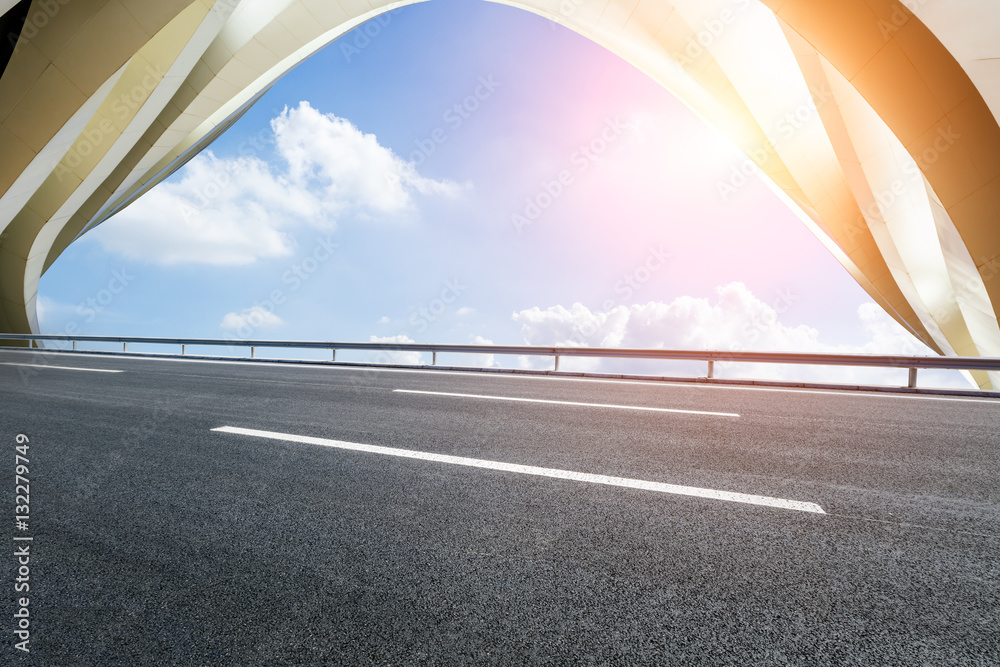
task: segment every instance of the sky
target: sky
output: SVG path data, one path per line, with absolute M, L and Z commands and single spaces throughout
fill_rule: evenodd
M 69 247 L 42 278 L 38 302 L 41 333 L 61 333 L 70 325 L 87 334 L 213 338 L 564 345 L 818 352 L 931 353 L 883 313 L 768 186 L 755 177 L 732 193 L 718 187 L 748 160 L 659 85 L 620 58 L 561 26 L 519 9 L 483 2 L 437 0 L 393 11 L 345 35 L 284 76 L 243 118 L 179 172 Z M 903 382 L 898 370 L 743 368 L 721 369 L 719 374 Z M 565 359 L 562 368 L 611 371 L 662 372 L 645 362 Z M 485 358 L 446 361 L 543 368 L 551 359 Z M 399 353 L 394 361 L 429 361 L 417 355 Z M 941 384 L 962 384 L 962 378 L 943 374 Z

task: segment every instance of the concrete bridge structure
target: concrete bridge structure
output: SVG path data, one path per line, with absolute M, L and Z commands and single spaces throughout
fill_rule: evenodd
M 991 0 L 526 0 L 505 3 L 550 18 L 610 49 L 669 90 L 749 156 L 747 169 L 733 173 L 734 182 L 757 170 L 879 305 L 923 343 L 945 356 L 1000 356 L 1000 16 Z M 40 277 L 70 243 L 116 213 L 182 166 L 241 116 L 284 73 L 343 34 L 384 13 L 412 3 L 365 0 L 0 0 L 0 332 L 37 334 L 36 297 Z M 977 370 L 975 380 L 984 390 L 1000 386 L 1000 374 Z

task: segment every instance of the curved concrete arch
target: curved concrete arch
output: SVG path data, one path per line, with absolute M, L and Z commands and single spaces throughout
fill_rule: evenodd
M 983 37 L 981 12 L 995 25 L 987 0 L 961 0 L 961 16 L 936 3 L 913 3 L 916 15 L 898 0 L 845 0 L 835 3 L 800 0 L 514 0 L 504 3 L 548 17 L 616 52 L 670 91 L 743 150 L 781 196 L 879 305 L 932 349 L 948 355 L 1000 356 L 1000 223 L 1000 76 L 993 42 Z M 0 328 L 10 331 L 37 331 L 34 306 L 39 277 L 74 239 L 109 217 L 176 170 L 229 126 L 286 71 L 363 21 L 414 1 L 316 0 L 109 0 L 93 3 L 35 0 L 0 87 Z M 118 37 L 113 49 L 92 48 L 110 32 Z M 975 376 L 981 387 L 999 386 L 1000 377 Z

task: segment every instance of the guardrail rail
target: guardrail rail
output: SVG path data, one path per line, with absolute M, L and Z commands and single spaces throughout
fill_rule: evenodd
M 311 341 L 295 341 L 112 336 L 90 335 L 0 334 L 0 340 L 28 342 L 29 346 L 54 351 L 75 351 L 102 352 L 91 350 L 78 350 L 78 343 L 122 343 L 122 353 L 129 353 L 128 344 L 177 345 L 181 356 L 204 359 L 206 355 L 189 355 L 187 348 L 191 346 L 216 347 L 249 347 L 250 359 L 257 359 L 257 348 L 314 349 L 330 350 L 330 362 L 337 362 L 337 351 L 431 352 L 432 356 L 431 366 L 438 366 L 437 353 L 518 355 L 554 357 L 553 372 L 559 373 L 561 357 L 649 359 L 707 362 L 705 380 L 715 380 L 715 363 L 756 363 L 893 368 L 907 368 L 909 372 L 906 389 L 916 390 L 918 369 L 942 369 L 972 371 L 1000 371 L 1000 358 L 968 357 L 867 355 L 863 354 L 822 354 L 738 351 L 734 352 L 649 349 L 442 344 Z M 43 348 L 38 343 L 60 341 L 72 343 L 70 350 Z M 139 353 L 145 356 L 178 356 L 147 353 Z M 592 374 L 604 377 L 610 374 Z

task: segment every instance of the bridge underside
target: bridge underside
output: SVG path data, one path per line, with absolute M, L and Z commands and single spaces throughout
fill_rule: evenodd
M 607 47 L 663 85 L 746 153 L 780 195 L 877 303 L 921 341 L 944 355 L 1000 357 L 1000 41 L 1000 15 L 988 0 L 919 4 L 913 11 L 894 0 L 527 0 L 505 3 L 546 16 Z M 382 13 L 411 3 L 376 0 L 333 3 L 325 0 L 109 0 L 90 2 L 0 0 L 5 51 L 0 53 L 0 331 L 37 334 L 36 297 L 40 277 L 68 245 L 170 175 L 227 128 L 286 71 L 349 30 Z M 997 373 L 974 376 L 981 388 L 1000 386 Z

